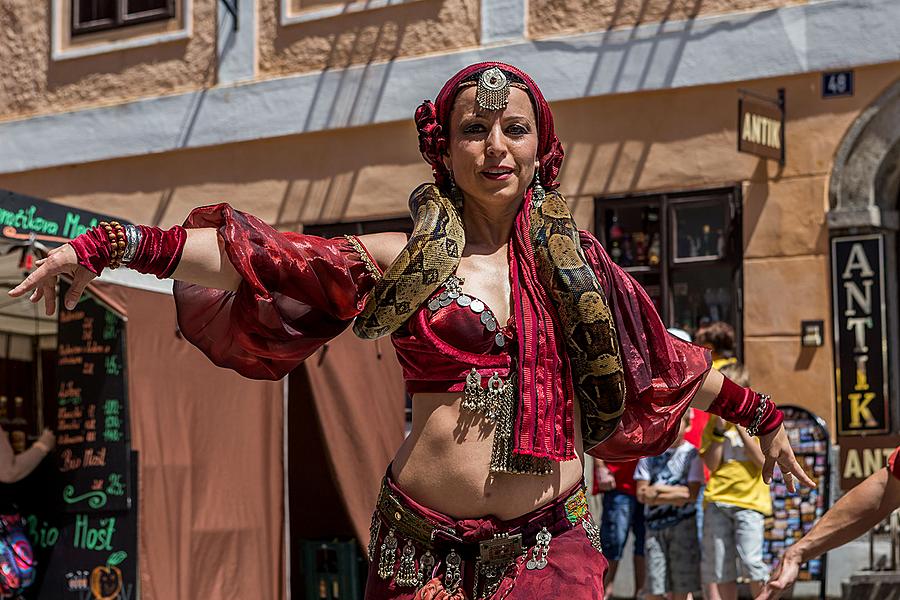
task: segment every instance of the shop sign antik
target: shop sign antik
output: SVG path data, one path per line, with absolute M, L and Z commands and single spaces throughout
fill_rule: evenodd
M 889 457 L 900 443 L 900 436 L 894 435 L 847 436 L 839 439 L 840 452 L 840 488 L 846 492 L 885 466 Z
M 832 276 L 835 344 L 837 434 L 841 436 L 886 433 L 891 430 L 891 417 L 888 403 L 887 332 L 884 275 L 884 237 L 880 234 L 832 237 Z
M 740 90 L 741 95 L 738 100 L 738 151 L 776 160 L 783 165 L 785 160 L 785 133 L 784 129 L 785 119 L 785 98 L 783 89 L 779 89 L 777 98 L 767 98 L 746 90 Z

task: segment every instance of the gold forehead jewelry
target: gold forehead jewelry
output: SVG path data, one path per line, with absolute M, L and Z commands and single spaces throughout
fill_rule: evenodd
M 506 107 L 508 103 L 510 86 L 509 81 L 505 74 L 498 67 L 493 67 L 484 71 L 478 80 L 476 92 L 476 100 L 479 106 L 483 109 L 493 111 L 502 109 Z

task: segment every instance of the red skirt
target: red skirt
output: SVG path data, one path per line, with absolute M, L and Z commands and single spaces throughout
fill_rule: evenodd
M 601 552 L 598 529 L 588 509 L 582 481 L 547 505 L 513 520 L 503 521 L 493 517 L 457 520 L 420 505 L 406 495 L 392 480 L 389 473 L 384 481 L 372 522 L 366 600 L 437 600 L 563 598 L 570 600 L 603 599 L 603 574 L 608 564 Z

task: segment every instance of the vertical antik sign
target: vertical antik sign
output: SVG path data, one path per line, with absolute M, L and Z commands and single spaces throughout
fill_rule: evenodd
M 832 238 L 832 270 L 838 435 L 858 435 L 890 432 L 891 427 L 888 403 L 887 332 L 884 275 L 883 235 L 874 234 Z

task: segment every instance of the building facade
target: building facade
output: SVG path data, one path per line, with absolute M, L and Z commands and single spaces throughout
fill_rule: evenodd
M 550 99 L 565 152 L 560 185 L 581 227 L 594 231 L 614 257 L 647 288 L 668 324 L 692 331 L 707 321 L 726 320 L 737 329 L 739 353 L 750 369 L 754 386 L 823 418 L 834 436 L 898 432 L 898 203 L 900 167 L 900 5 L 890 0 L 759 1 L 739 0 L 374 0 L 341 3 L 324 0 L 50 0 L 47 4 L 13 0 L 0 9 L 6 25 L 0 52 L 0 187 L 145 224 L 179 224 L 193 206 L 227 201 L 285 230 L 326 230 L 405 218 L 408 193 L 431 174 L 418 152 L 412 111 L 460 67 L 478 60 L 503 60 L 528 71 Z M 783 121 L 739 117 L 739 101 L 751 99 L 779 108 Z M 783 160 L 737 151 L 742 135 L 745 143 L 783 151 Z

